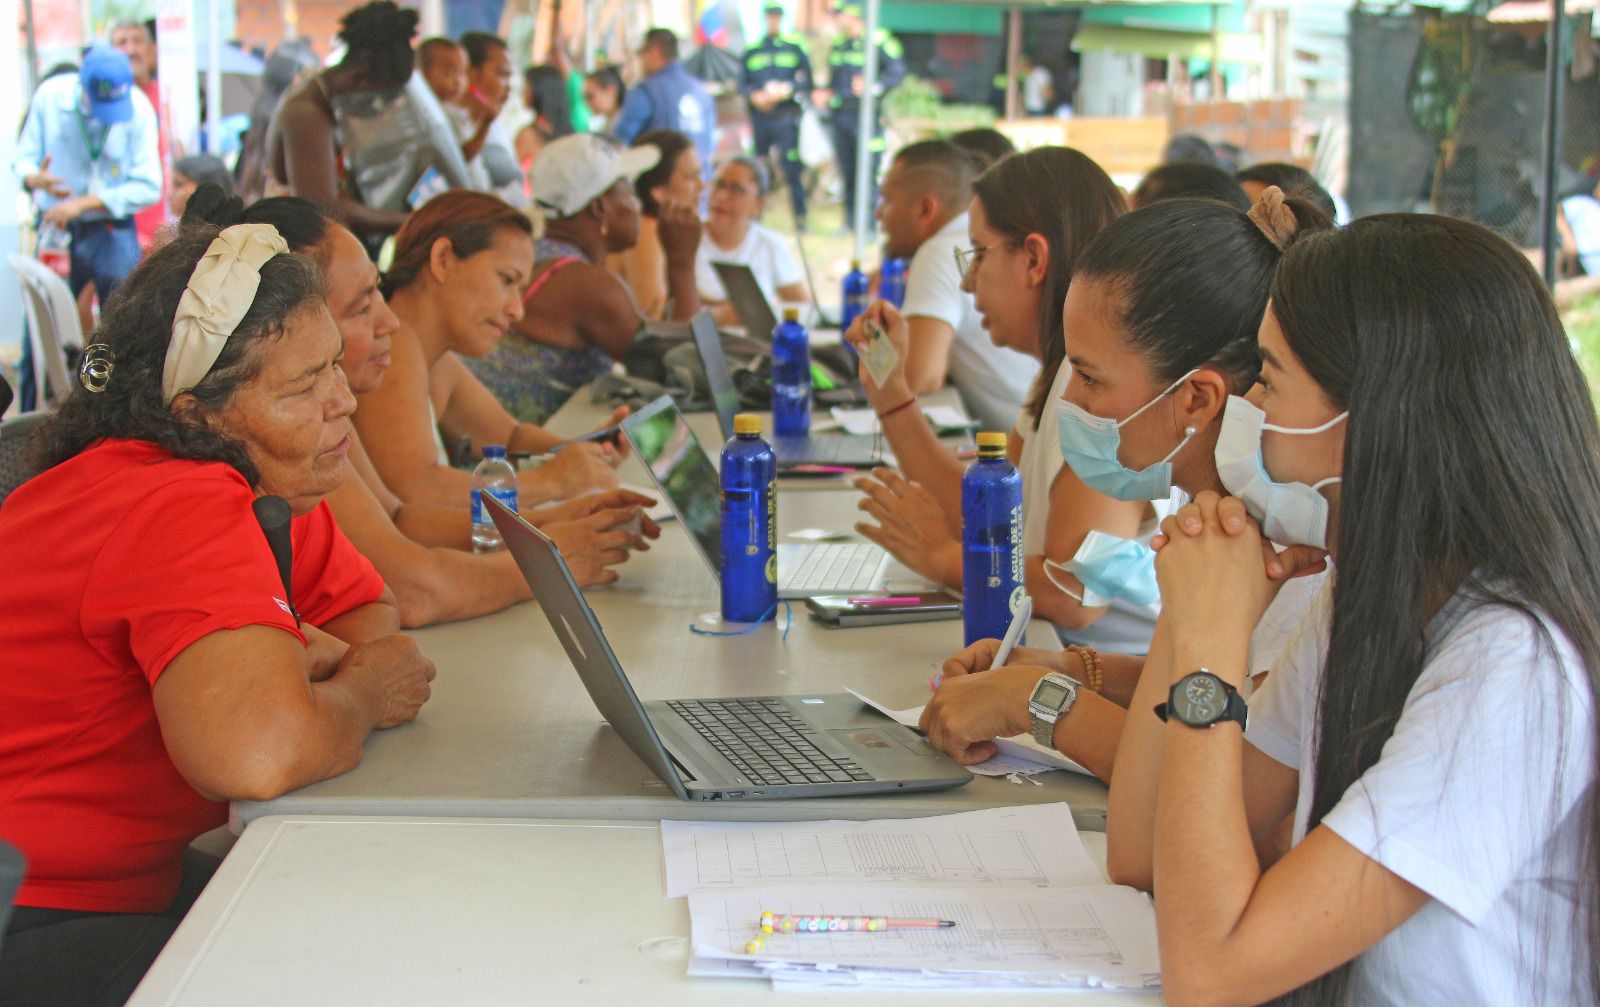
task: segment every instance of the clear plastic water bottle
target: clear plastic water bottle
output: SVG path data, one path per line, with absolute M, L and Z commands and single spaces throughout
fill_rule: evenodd
M 880 273 L 880 298 L 892 304 L 898 309 L 902 308 L 905 296 L 908 264 L 905 259 L 891 258 L 883 262 Z
M 735 436 L 727 442 L 721 454 L 721 583 L 722 619 L 729 622 L 754 622 L 773 616 L 777 599 L 776 516 L 776 460 L 771 446 L 761 437 L 761 418 L 754 414 L 738 414 L 734 422 Z
M 516 470 L 507 459 L 505 445 L 486 445 L 483 449 L 483 457 L 472 473 L 471 507 L 472 541 L 474 552 L 481 553 L 494 551 L 503 547 L 502 539 L 490 515 L 483 507 L 481 495 L 486 492 L 513 511 L 518 511 L 518 487 Z
M 1020 473 L 1005 457 L 1007 438 L 1003 433 L 986 432 L 977 434 L 979 456 L 967 469 L 962 480 L 963 565 L 963 609 L 965 645 L 987 638 L 1003 638 L 1016 608 L 1025 596 L 1022 538 L 1022 483 Z
M 45 265 L 58 275 L 66 279 L 70 273 L 70 254 L 71 240 L 67 230 L 54 224 L 41 223 L 38 235 L 36 257 Z
M 808 332 L 800 322 L 798 308 L 785 308 L 783 320 L 775 329 L 772 336 L 772 407 L 775 437 L 807 437 L 810 431 L 812 398 L 812 376 Z

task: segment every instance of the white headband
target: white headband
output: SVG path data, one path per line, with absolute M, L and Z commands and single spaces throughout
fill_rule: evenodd
M 193 271 L 179 303 L 165 359 L 162 384 L 163 402 L 169 406 L 176 396 L 199 385 L 223 351 L 227 341 L 253 303 L 260 281 L 260 269 L 268 260 L 290 250 L 275 227 L 265 224 L 240 224 L 226 228 L 216 237 Z

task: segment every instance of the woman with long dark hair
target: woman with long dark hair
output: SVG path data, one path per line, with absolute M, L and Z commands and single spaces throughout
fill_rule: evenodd
M 1094 238 L 1125 211 L 1120 194 L 1105 172 L 1086 155 L 1068 148 L 1046 146 L 995 163 L 976 183 L 969 211 L 969 248 L 958 253 L 964 291 L 971 293 L 993 343 L 1039 359 L 1044 364 L 1009 438 L 1008 456 L 1023 474 L 1023 545 L 1026 556 L 1026 585 L 1039 617 L 1050 619 L 1067 638 L 1119 651 L 1143 652 L 1153 627 L 1153 615 L 1118 613 L 1106 621 L 1107 605 L 1087 606 L 1053 586 L 1044 571 L 1044 559 L 1069 560 L 1092 529 L 1126 539 L 1137 535 L 1150 505 L 1113 500 L 1089 488 L 1064 465 L 1052 419 L 1071 369 L 1064 366 L 1063 306 L 1077 263 Z M 859 524 L 856 529 L 929 578 L 954 587 L 961 583 L 960 483 L 965 464 L 943 446 L 915 403 L 904 370 L 910 327 L 892 306 L 878 301 L 851 328 L 846 338 L 863 347 L 867 321 L 879 322 L 899 351 L 900 363 L 880 387 L 863 370 L 863 384 L 902 471 L 881 470 L 856 482 L 869 495 L 860 505 L 878 524 Z
M 1114 879 L 1155 889 L 1165 994 L 1171 1003 L 1408 1003 L 1426 1004 L 1593 1003 L 1600 988 L 1595 705 L 1600 662 L 1600 439 L 1592 401 L 1546 289 L 1522 254 L 1482 227 L 1438 216 L 1381 215 L 1294 242 L 1280 265 L 1259 337 L 1263 380 L 1247 399 L 1230 399 L 1216 457 L 1229 498 L 1207 493 L 1166 522 L 1158 564 L 1164 608 L 1156 643 L 1124 729 L 1109 812 L 1109 865 Z M 1291 566 L 1264 541 L 1326 552 L 1335 567 L 1328 604 L 1249 704 L 1248 726 L 1237 699 L 1249 630 L 1281 584 L 1263 566 Z M 1271 836 L 1292 822 L 1292 848 L 1279 851 Z

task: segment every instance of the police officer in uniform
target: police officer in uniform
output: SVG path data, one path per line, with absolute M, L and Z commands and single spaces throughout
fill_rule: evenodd
M 810 94 L 814 87 L 810 63 L 802 38 L 782 33 L 783 5 L 769 1 L 764 8 L 766 34 L 758 43 L 748 48 L 743 57 L 741 91 L 749 104 L 755 155 L 765 161 L 776 146 L 797 227 L 804 230 L 806 215 L 805 192 L 798 149 L 799 125 L 802 113 L 799 99 Z
M 859 135 L 860 102 L 865 88 L 866 45 L 862 5 L 848 1 L 837 8 L 837 18 L 841 34 L 833 42 L 829 55 L 831 75 L 828 87 L 817 95 L 819 105 L 825 100 L 831 111 L 831 123 L 837 164 L 844 177 L 846 225 L 853 226 L 856 198 L 856 170 L 858 159 L 864 153 L 871 158 L 869 191 L 861 196 L 873 204 L 878 160 L 884 149 L 881 104 L 876 107 L 876 118 L 870 138 Z M 878 50 L 878 78 L 875 92 L 879 98 L 900 83 L 906 74 L 902 46 L 888 31 L 879 28 L 872 41 Z

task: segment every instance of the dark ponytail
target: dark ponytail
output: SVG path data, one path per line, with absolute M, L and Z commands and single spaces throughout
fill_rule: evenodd
M 1244 213 L 1220 201 L 1204 198 L 1180 198 L 1160 201 L 1117 220 L 1100 233 L 1081 258 L 1075 275 L 1108 284 L 1120 305 L 1122 329 L 1128 341 L 1147 358 L 1159 383 L 1174 382 L 1195 368 L 1207 365 L 1227 376 L 1235 394 L 1243 394 L 1255 381 L 1259 371 L 1257 332 L 1266 306 L 1270 281 L 1280 259 L 1280 249 Z M 1290 199 L 1283 204 L 1295 214 L 1299 235 L 1328 226 L 1332 222 L 1308 203 Z

